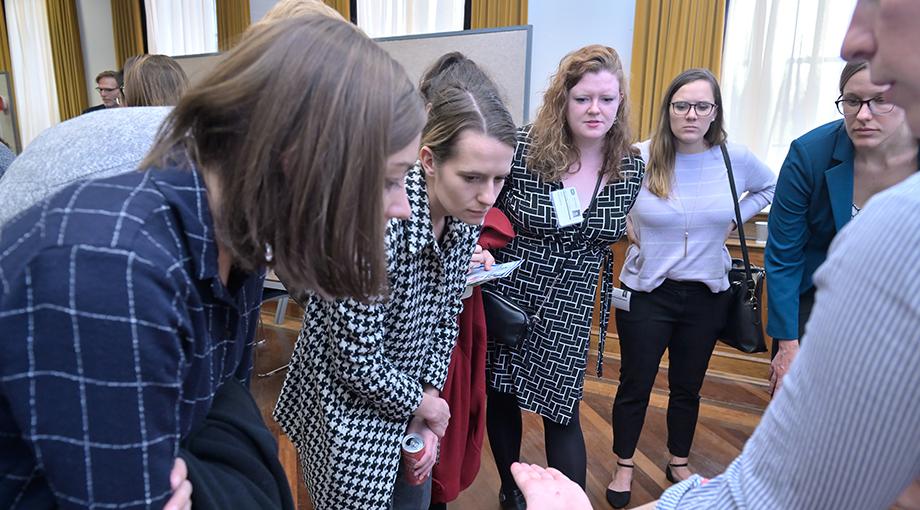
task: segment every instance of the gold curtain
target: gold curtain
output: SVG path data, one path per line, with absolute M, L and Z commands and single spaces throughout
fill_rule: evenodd
M 324 3 L 338 11 L 344 18 L 344 19 L 349 21 L 351 20 L 350 5 L 350 0 L 324 0 Z
M 527 24 L 528 10 L 528 0 L 471 0 L 471 29 L 494 28 L 499 27 L 523 25 Z
M 128 57 L 144 53 L 143 30 L 141 24 L 141 6 L 139 0 L 111 0 L 112 18 L 117 68 L 122 68 L 125 61 Z
M 12 68 L 9 44 L 9 40 L 7 32 L 7 27 L 5 17 L 5 12 L 2 7 L 2 3 L 0 3 L 0 71 L 4 71 L 8 73 L 12 73 Z
M 249 0 L 217 0 L 217 19 L 219 51 L 226 51 L 233 47 L 241 35 L 250 24 L 250 13 Z
M 46 0 L 53 66 L 56 84 L 57 98 L 61 120 L 64 121 L 81 114 L 88 104 L 82 52 L 75 0 Z
M 632 96 L 633 126 L 639 140 L 648 139 L 657 123 L 658 108 L 667 87 L 678 74 L 687 68 L 702 67 L 710 69 L 716 77 L 720 76 L 726 8 L 726 0 L 638 0 L 636 4 L 630 85 L 630 92 Z

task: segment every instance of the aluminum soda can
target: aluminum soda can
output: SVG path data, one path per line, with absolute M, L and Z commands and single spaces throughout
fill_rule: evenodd
M 404 436 L 401 442 L 401 447 L 403 470 L 406 481 L 411 485 L 420 485 L 425 482 L 428 476 L 427 474 L 421 478 L 417 478 L 414 473 L 414 468 L 416 463 L 423 455 L 425 451 L 424 440 L 420 434 L 416 433 L 411 433 Z

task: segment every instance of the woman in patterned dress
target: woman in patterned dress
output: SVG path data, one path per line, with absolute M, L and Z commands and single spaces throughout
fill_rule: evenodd
M 626 84 L 620 59 L 614 49 L 594 44 L 572 52 L 561 61 L 533 125 L 520 129 L 510 180 L 496 204 L 511 220 L 517 236 L 504 248 L 493 254 L 498 262 L 524 261 L 511 277 L 496 281 L 488 286 L 541 318 L 528 337 L 516 348 L 489 343 L 489 393 L 487 419 L 488 436 L 502 482 L 499 498 L 503 508 L 521 508 L 525 504 L 512 478 L 509 466 L 518 460 L 521 440 L 521 408 L 543 416 L 548 464 L 585 486 L 586 454 L 578 413 L 586 367 L 592 312 L 599 272 L 606 266 L 603 295 L 608 296 L 612 255 L 609 248 L 626 230 L 626 216 L 640 188 L 645 165 L 630 146 Z M 550 193 L 574 188 L 584 220 L 561 227 Z M 605 329 L 609 307 L 603 306 L 601 332 Z
M 429 118 L 422 134 L 419 160 L 408 172 L 405 185 L 412 213 L 390 223 L 387 238 L 389 294 L 366 302 L 351 300 L 325 300 L 313 294 L 306 298 L 304 322 L 274 416 L 297 447 L 314 506 L 317 510 L 349 508 L 372 509 L 403 508 L 427 508 L 430 479 L 420 487 L 411 487 L 400 473 L 400 441 L 407 432 L 420 433 L 425 440 L 425 454 L 411 469 L 415 478 L 427 477 L 437 457 L 438 439 L 444 434 L 449 416 L 448 404 L 440 397 L 457 331 L 457 319 L 469 264 L 477 239 L 480 224 L 499 193 L 508 174 L 513 153 L 515 126 L 494 87 L 473 62 L 456 53 L 443 56 L 424 77 L 421 85 L 429 106 Z M 396 181 L 389 186 L 400 187 L 404 182 Z

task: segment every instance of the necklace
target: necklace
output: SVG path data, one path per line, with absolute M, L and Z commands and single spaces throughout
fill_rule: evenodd
M 697 204 L 694 204 L 693 208 L 688 215 L 688 213 L 682 195 L 675 189 L 675 196 L 680 204 L 684 219 L 684 252 L 683 257 L 688 257 L 689 229 L 694 215 L 697 209 Z M 701 189 L 703 166 L 703 160 L 701 159 L 698 166 L 696 191 L 694 197 L 699 197 Z M 677 178 L 677 165 L 675 161 L 675 186 L 678 186 L 679 182 Z

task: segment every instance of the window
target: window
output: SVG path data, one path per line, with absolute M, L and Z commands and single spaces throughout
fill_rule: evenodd
M 214 53 L 218 51 L 218 41 L 216 0 L 144 0 L 144 11 L 146 18 L 147 53 L 174 56 Z
M 465 0 L 392 0 L 388 1 L 372 0 L 356 0 L 357 25 L 373 38 L 441 32 L 459 31 L 464 29 Z
M 804 2 L 796 0 L 737 0 L 729 2 L 722 66 L 722 92 L 728 132 L 731 139 L 747 145 L 758 157 L 778 173 L 792 140 L 825 123 L 841 118 L 834 105 L 838 92 L 839 75 L 845 63 L 838 55 L 856 0 L 819 0 Z

